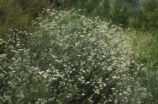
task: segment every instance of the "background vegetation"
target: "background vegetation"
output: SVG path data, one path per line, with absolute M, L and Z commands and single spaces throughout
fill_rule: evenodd
M 16 28 L 21 30 L 25 30 L 30 31 L 32 27 L 31 25 L 31 21 L 37 17 L 40 13 L 40 11 L 44 8 L 49 8 L 48 2 L 46 2 L 46 0 L 15 0 L 0 0 L 0 38 L 6 39 L 7 38 L 8 38 L 6 34 L 8 34 L 12 28 L 14 30 Z

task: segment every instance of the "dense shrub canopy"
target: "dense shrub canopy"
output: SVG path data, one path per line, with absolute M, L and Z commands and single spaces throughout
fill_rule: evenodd
M 158 104 L 158 77 L 158 47 L 157 49 L 158 33 L 158 0 L 0 0 L 0 80 L 0 103 L 5 104 L 24 103 L 46 104 L 67 103 L 88 104 L 96 103 L 107 104 L 113 103 L 121 104 Z M 79 11 L 57 11 L 48 9 L 42 13 L 43 8 L 48 8 L 50 7 L 59 10 L 79 9 Z M 124 31 L 128 30 L 128 26 L 134 30 L 126 33 L 118 26 L 124 27 Z M 128 42 L 131 38 L 133 51 L 129 48 Z M 137 62 L 145 64 L 141 66 Z M 137 58 L 134 60 L 133 56 Z M 100 20 L 106 20 L 107 22 Z M 145 88 L 141 86 L 147 86 Z M 36 18 L 36 20 L 32 22 Z
M 130 49 L 127 41 L 129 36 L 125 34 L 121 28 L 102 21 L 97 18 L 91 19 L 79 14 L 75 11 L 64 11 L 46 10 L 50 16 L 44 18 L 40 17 L 33 23 L 36 27 L 35 32 L 31 33 L 28 33 L 20 31 L 14 32 L 7 43 L 5 53 L 0 55 L 0 79 L 4 79 L 0 81 L 0 102 L 9 104 L 18 103 L 23 103 L 30 104 L 28 103 L 43 104 L 116 104 L 129 104 L 134 103 L 141 104 L 141 99 L 146 97 L 146 89 L 140 86 L 137 80 L 138 71 L 142 66 L 136 63 L 133 58 L 131 49 Z

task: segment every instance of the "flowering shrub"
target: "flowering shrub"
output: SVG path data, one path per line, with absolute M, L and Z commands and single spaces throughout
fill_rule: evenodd
M 77 11 L 63 11 L 47 10 L 49 16 L 43 18 L 41 17 L 34 21 L 35 29 L 34 33 L 28 33 L 16 30 L 11 36 L 6 45 L 5 53 L 0 55 L 0 79 L 4 79 L 0 81 L 0 101 L 3 104 L 18 104 L 22 103 L 31 104 L 132 104 L 141 103 L 141 99 L 138 99 L 137 95 L 145 94 L 146 89 L 140 86 L 136 78 L 138 75 L 137 71 L 142 67 L 136 63 L 132 57 L 132 52 L 128 44 L 129 37 L 125 34 L 121 28 L 107 23 L 96 18 L 94 19 L 87 18 L 83 15 L 79 15 Z

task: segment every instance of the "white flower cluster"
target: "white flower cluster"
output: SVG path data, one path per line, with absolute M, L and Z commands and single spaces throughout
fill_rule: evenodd
M 48 12 L 49 16 L 43 18 L 41 17 L 37 19 L 41 22 L 33 21 L 34 25 L 36 25 L 35 32 L 28 34 L 25 40 L 17 33 L 13 34 L 13 37 L 8 44 L 8 54 L 5 58 L 1 54 L 2 60 L 1 59 L 2 69 L 3 70 L 9 73 L 7 74 L 2 73 L 9 78 L 5 80 L 8 81 L 7 85 L 9 85 L 9 90 L 3 94 L 3 103 L 5 99 L 13 103 L 16 101 L 16 103 L 27 103 L 36 102 L 36 104 L 97 104 L 131 104 L 136 102 L 137 90 L 140 89 L 139 83 L 137 81 L 137 70 L 139 66 L 134 60 L 132 56 L 132 52 L 128 44 L 128 34 L 125 34 L 120 27 L 114 26 L 102 21 L 97 18 L 91 19 L 79 14 L 77 11 L 60 11 L 50 10 L 46 12 Z

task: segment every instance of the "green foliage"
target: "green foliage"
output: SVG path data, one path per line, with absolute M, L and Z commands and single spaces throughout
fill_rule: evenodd
M 158 14 L 158 1 L 156 0 L 152 0 L 144 2 L 143 3 L 142 7 L 139 11 L 139 14 L 134 18 L 133 19 L 129 24 L 136 28 L 137 29 L 148 30 L 152 31 L 158 28 L 158 20 L 157 22 Z
M 82 0 L 67 0 L 59 1 L 61 0 L 57 1 L 62 4 L 66 7 L 70 8 L 85 9 L 87 15 L 104 17 L 102 18 L 105 19 L 111 19 L 113 23 L 118 24 L 116 25 L 121 24 L 125 27 L 129 26 L 138 29 L 145 29 L 143 30 L 150 29 L 154 29 L 158 27 L 158 21 L 157 23 L 158 13 L 158 1 L 156 0 L 145 1 L 141 1 L 142 6 L 138 7 L 136 1 L 134 0 L 131 1 L 127 0 L 111 0 L 113 1 L 105 0 L 86 0 L 88 1 Z
M 145 1 L 141 1 L 142 5 L 139 7 L 137 7 L 135 3 L 135 5 L 132 5 L 132 3 L 128 3 L 127 4 L 128 0 L 124 0 L 118 1 L 120 0 L 114 0 L 112 3 L 112 5 L 110 9 L 110 13 L 109 15 L 111 18 L 113 22 L 113 23 L 118 24 L 122 24 L 122 25 L 127 27 L 128 26 L 129 26 L 136 29 L 149 30 L 153 30 L 157 28 L 158 28 L 158 20 L 157 22 L 158 14 L 158 1 L 156 0 Z
M 132 41 L 133 43 L 133 48 L 135 51 L 135 53 L 139 55 L 138 59 L 136 60 L 142 63 L 143 62 L 145 67 L 143 71 L 142 69 L 141 80 L 142 84 L 146 85 L 148 89 L 151 93 L 153 97 L 152 99 L 148 99 L 147 101 L 151 101 L 148 103 L 151 104 L 149 103 L 156 104 L 158 103 L 157 96 L 158 98 L 158 89 L 157 91 L 158 85 L 158 69 L 157 71 L 158 67 L 158 48 L 157 50 L 158 44 L 157 45 L 158 39 L 158 33 L 156 32 L 150 33 L 139 31 L 134 37 Z
M 144 98 L 148 97 L 146 92 L 146 88 L 142 87 L 137 80 L 138 73 L 136 72 L 143 67 L 136 63 L 133 57 L 133 53 L 130 48 L 128 42 L 128 35 L 124 35 L 125 33 L 121 28 L 113 25 L 111 26 L 107 23 L 98 19 L 91 19 L 79 14 L 75 11 L 64 11 L 46 10 L 49 14 L 49 16 L 44 18 L 39 18 L 34 23 L 37 27 L 33 33 L 28 33 L 20 31 L 14 32 L 6 44 L 6 48 L 4 54 L 0 54 L 0 80 L 0 91 L 0 101 L 4 104 L 22 103 L 27 104 L 31 103 L 40 104 L 103 104 L 141 104 Z
M 114 0 L 112 3 L 112 6 L 110 10 L 110 17 L 113 23 L 117 24 L 121 24 L 125 26 L 127 26 L 128 22 L 128 19 L 130 14 L 128 10 L 129 10 L 129 6 L 128 8 L 127 5 L 125 1 Z
M 153 97 L 152 99 L 147 99 L 148 103 L 146 104 L 157 104 L 158 102 L 157 97 L 158 99 L 158 89 L 157 91 L 158 85 L 158 64 L 158 48 L 157 50 L 158 44 L 157 45 L 158 39 L 158 34 L 157 30 L 158 26 L 158 1 L 156 0 L 151 0 L 147 1 L 144 1 L 143 3 L 143 7 L 140 11 L 138 16 L 137 14 L 137 17 L 130 21 L 132 25 L 136 30 L 137 28 L 137 33 L 134 37 L 133 42 L 133 47 L 136 52 L 137 55 L 138 53 L 140 57 L 137 60 L 144 63 L 145 67 L 143 71 L 142 72 L 142 79 L 141 77 L 142 84 L 146 85 L 148 89 L 151 93 Z
M 109 0 L 85 0 L 87 1 L 83 0 L 63 0 L 63 2 L 62 2 L 59 0 L 58 0 L 60 3 L 69 8 L 84 9 L 86 10 L 86 14 L 88 15 L 92 15 L 94 16 L 98 15 L 105 18 L 106 17 L 108 16 L 109 11 L 110 7 Z
M 17 28 L 21 30 L 31 30 L 31 21 L 39 15 L 40 11 L 44 8 L 48 7 L 48 3 L 46 1 L 42 0 L 43 1 L 39 0 L 0 0 L 0 27 L 1 25 L 0 32 L 1 30 L 0 34 L 0 38 L 4 38 L 3 39 L 7 38 L 7 35 L 10 31 L 10 29 L 14 29 Z

